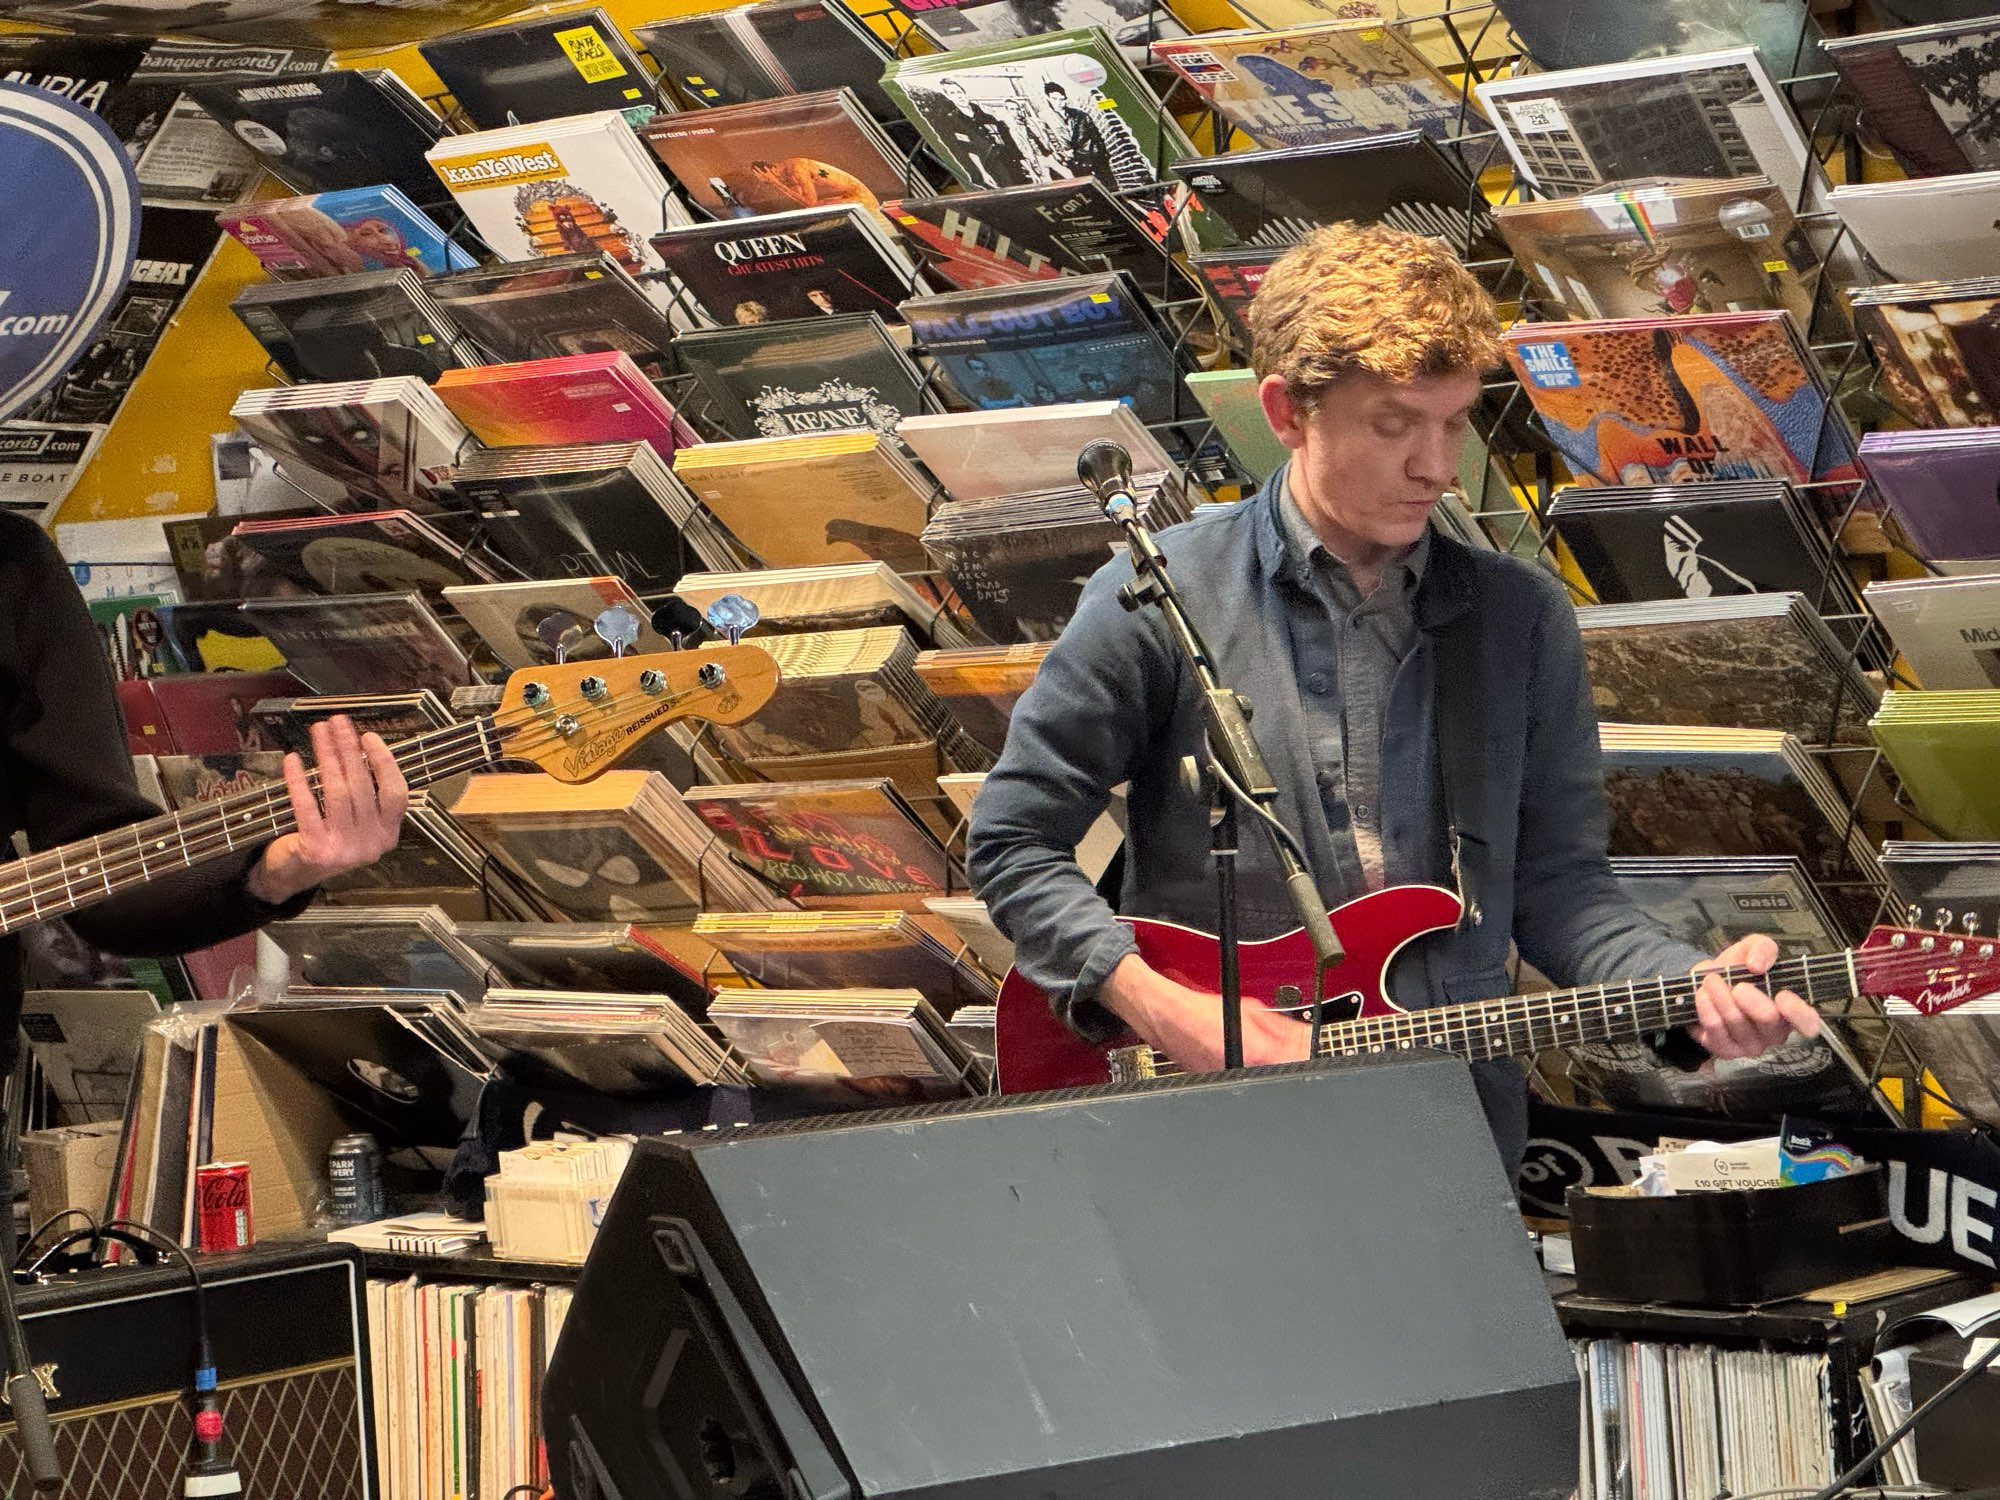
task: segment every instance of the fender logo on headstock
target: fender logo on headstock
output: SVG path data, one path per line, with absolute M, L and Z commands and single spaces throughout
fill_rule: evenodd
M 1914 1008 L 1927 1015 L 1935 1014 L 1953 1007 L 1972 996 L 1975 983 L 1970 975 L 1947 968 L 1925 970 L 1925 986 L 1909 997 L 1909 1001 Z

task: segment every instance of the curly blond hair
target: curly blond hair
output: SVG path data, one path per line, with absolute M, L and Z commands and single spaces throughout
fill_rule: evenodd
M 1500 363 L 1499 321 L 1492 298 L 1443 241 L 1383 225 L 1344 222 L 1318 228 L 1272 264 L 1248 310 L 1253 365 L 1260 379 L 1280 375 L 1295 399 L 1311 402 L 1344 375 L 1363 369 L 1400 382 L 1424 376 L 1486 370 Z

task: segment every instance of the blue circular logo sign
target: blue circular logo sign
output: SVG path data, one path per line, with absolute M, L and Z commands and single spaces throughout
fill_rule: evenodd
M 0 216 L 0 419 L 14 415 L 54 383 L 91 343 L 131 276 L 139 234 L 140 189 L 123 145 L 98 117 L 42 89 L 0 83 L 0 181 L 20 188 L 15 212 Z

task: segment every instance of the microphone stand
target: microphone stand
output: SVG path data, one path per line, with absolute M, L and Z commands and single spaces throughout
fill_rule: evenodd
M 0 1339 L 4 1339 L 5 1369 L 4 1397 L 12 1413 L 25 1467 L 34 1491 L 51 1496 L 63 1487 L 63 1474 L 57 1457 L 44 1392 L 30 1356 L 15 1299 L 14 1258 L 10 1235 L 4 1264 L 0 1264 Z M 13 1126 L 13 1092 L 17 1074 L 0 1087 L 0 1169 L 10 1180 L 17 1153 Z
M 1278 792 L 1250 726 L 1252 704 L 1218 678 L 1212 653 L 1187 611 L 1153 535 L 1139 519 L 1131 485 L 1130 457 L 1116 443 L 1089 444 L 1078 459 L 1079 478 L 1126 533 L 1135 579 L 1119 588 L 1119 603 L 1130 612 L 1150 604 L 1159 610 L 1194 679 L 1201 702 L 1205 735 L 1205 765 L 1189 756 L 1183 768 L 1191 784 L 1205 780 L 1211 797 L 1211 848 L 1216 866 L 1224 1060 L 1225 1069 L 1242 1068 L 1242 1006 L 1236 876 L 1239 800 L 1271 841 L 1289 895 L 1316 954 L 1309 1057 L 1317 1048 L 1317 1031 L 1326 971 L 1345 956 L 1316 884 L 1274 809 Z

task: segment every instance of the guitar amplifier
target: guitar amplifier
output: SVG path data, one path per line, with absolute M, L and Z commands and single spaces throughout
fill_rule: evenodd
M 615 1194 L 581 1278 L 544 1390 L 544 1430 L 557 1492 L 566 1500 L 1253 1500 L 1301 1494 L 1349 1500 L 1556 1500 L 1576 1486 L 1577 1378 L 1465 1065 L 1434 1054 L 1409 1055 L 963 1103 L 642 1141 Z
M 376 1500 L 367 1388 L 364 1272 L 350 1248 L 315 1245 L 200 1258 L 226 1421 L 247 1495 L 256 1500 Z M 16 1292 L 32 1360 L 51 1371 L 57 1394 L 49 1400 L 65 1500 L 174 1500 L 179 1494 L 192 1433 L 186 1396 L 192 1377 L 195 1327 L 186 1268 L 164 1263 L 158 1267 L 105 1269 Z M 0 1428 L 0 1496 L 32 1495 L 15 1428 L 10 1420 Z

